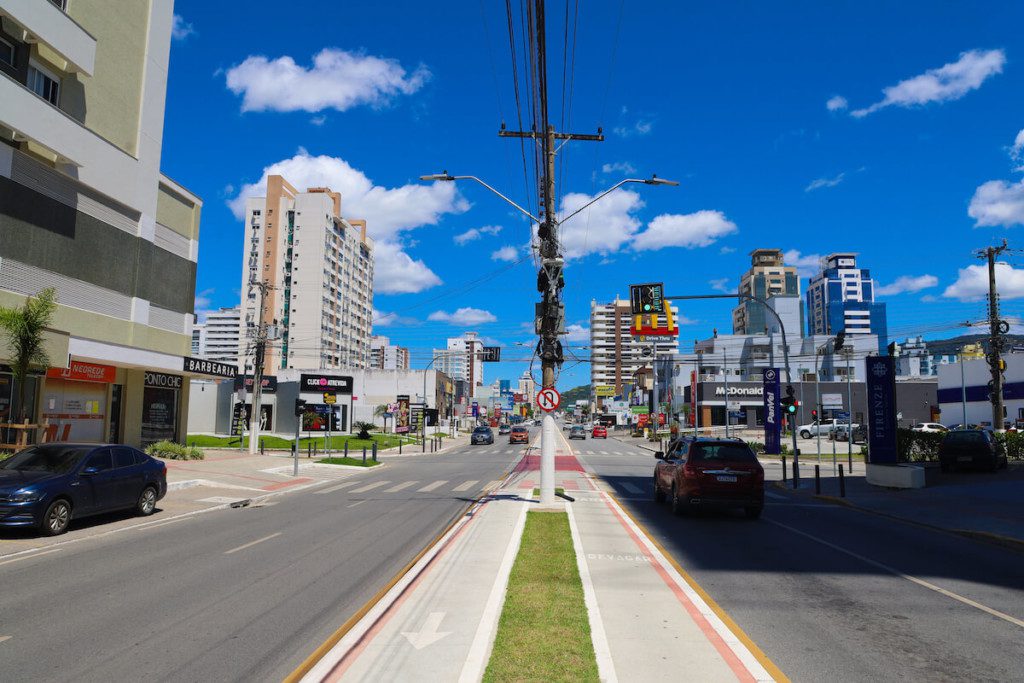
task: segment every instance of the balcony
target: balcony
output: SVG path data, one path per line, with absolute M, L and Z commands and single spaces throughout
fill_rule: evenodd
M 87 32 L 66 14 L 60 5 L 65 4 L 58 0 L 43 1 L 39 0 L 0 0 L 0 13 L 17 32 L 16 37 L 26 43 L 37 43 L 55 52 L 60 59 L 64 60 L 64 71 L 93 75 L 96 47 L 96 39 Z

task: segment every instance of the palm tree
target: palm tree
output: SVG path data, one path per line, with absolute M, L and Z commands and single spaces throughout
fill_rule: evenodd
M 376 417 L 381 417 L 384 422 L 384 432 L 388 431 L 387 430 L 387 419 L 386 415 L 389 407 L 386 403 L 375 406 L 373 415 Z
M 375 424 L 361 421 L 353 422 L 352 428 L 358 430 L 357 438 L 363 440 L 367 440 L 371 439 L 370 430 L 374 430 L 377 428 Z
M 57 307 L 55 288 L 45 288 L 34 297 L 28 297 L 22 306 L 10 308 L 0 307 L 0 328 L 3 332 L 7 346 L 10 352 L 10 361 L 13 376 L 18 383 L 18 402 L 21 421 L 28 417 L 26 402 L 27 379 L 30 371 L 34 368 L 46 368 L 50 362 L 44 346 L 44 330 L 48 326 Z

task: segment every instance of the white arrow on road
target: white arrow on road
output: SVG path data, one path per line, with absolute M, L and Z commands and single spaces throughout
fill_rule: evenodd
M 418 632 L 402 632 L 402 634 L 416 650 L 420 650 L 439 641 L 451 633 L 449 632 L 437 632 L 446 613 L 444 612 L 431 612 L 421 628 Z

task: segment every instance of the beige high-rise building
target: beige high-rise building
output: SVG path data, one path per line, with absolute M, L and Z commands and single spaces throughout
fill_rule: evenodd
M 783 253 L 781 249 L 756 249 L 750 253 L 752 267 L 742 275 L 738 290 L 740 294 L 755 296 L 766 300 L 774 296 L 800 297 L 799 278 L 796 267 L 785 265 Z M 763 334 L 769 325 L 767 315 L 761 303 L 742 299 L 733 310 L 733 334 L 739 335 L 750 334 Z M 789 330 L 790 334 L 795 334 L 797 330 Z
M 630 332 L 633 319 L 629 300 L 616 299 L 608 304 L 600 304 L 592 300 L 590 321 L 591 369 L 592 390 L 598 386 L 613 386 L 615 395 L 622 395 L 624 385 L 632 382 L 634 373 L 640 368 L 650 366 L 654 356 L 644 355 L 644 349 L 653 347 L 658 355 L 678 353 L 678 336 L 648 337 L 652 341 L 640 342 Z M 679 320 L 678 308 L 672 303 L 671 309 L 674 320 Z M 660 326 L 666 325 L 666 316 L 659 315 Z
M 374 260 L 372 240 L 367 236 L 366 221 L 342 218 L 342 197 L 328 188 L 310 188 L 302 193 L 280 175 L 268 176 L 266 196 L 246 199 L 244 232 L 239 367 L 252 374 L 255 360 L 255 342 L 261 320 L 259 288 L 250 284 L 264 281 L 270 284 L 262 309 L 262 321 L 270 332 L 263 372 L 267 375 L 284 368 L 317 369 L 364 368 L 369 365 L 372 322 Z
M 56 290 L 57 309 L 45 335 L 50 367 L 28 380 L 26 406 L 17 405 L 19 393 L 12 375 L 0 369 L 0 423 L 24 411 L 32 422 L 49 423 L 52 438 L 83 442 L 113 441 L 139 445 L 162 439 L 183 441 L 187 433 L 188 376 L 233 372 L 213 364 L 193 365 L 190 358 L 201 199 L 160 172 L 173 14 L 172 3 L 143 0 L 0 0 L 0 306 L 15 307 L 47 287 Z M 9 365 L 11 351 L 0 341 L 0 368 Z

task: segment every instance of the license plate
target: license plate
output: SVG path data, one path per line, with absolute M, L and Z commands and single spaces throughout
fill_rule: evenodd
M 716 476 L 717 482 L 737 482 L 737 476 L 720 475 Z
M 971 456 L 960 456 L 956 458 L 958 462 L 969 462 L 973 459 L 972 458 Z

